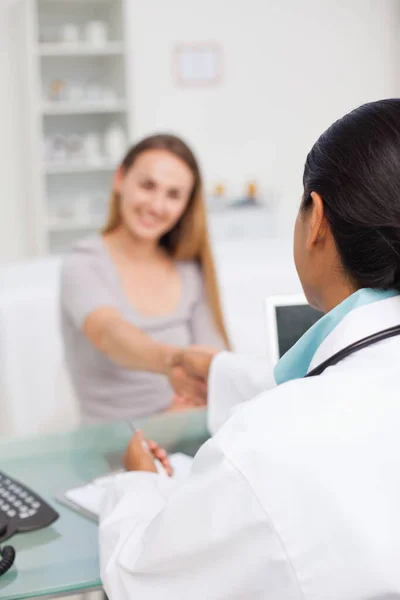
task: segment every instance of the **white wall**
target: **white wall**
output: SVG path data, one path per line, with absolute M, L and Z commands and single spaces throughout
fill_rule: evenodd
M 256 175 L 263 183 L 279 191 L 287 222 L 287 207 L 296 207 L 301 191 L 301 175 L 306 153 L 319 134 L 335 119 L 360 103 L 397 94 L 397 39 L 400 29 L 397 0 L 201 0 L 151 0 L 128 0 L 131 73 L 131 95 L 136 138 L 157 130 L 171 130 L 185 136 L 200 153 L 208 180 L 226 180 L 235 194 L 247 177 Z M 176 87 L 172 79 L 171 56 L 175 43 L 215 41 L 222 45 L 225 56 L 225 75 L 221 85 L 213 89 L 185 89 Z

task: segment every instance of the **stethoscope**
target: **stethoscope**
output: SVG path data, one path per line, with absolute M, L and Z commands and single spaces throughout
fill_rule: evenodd
M 373 345 L 381 341 L 400 335 L 400 325 L 397 325 L 366 337 L 352 344 L 341 350 L 309 372 L 305 377 L 310 377 L 317 376 L 323 373 L 328 367 L 333 366 L 350 355 L 355 353 L 365 348 Z

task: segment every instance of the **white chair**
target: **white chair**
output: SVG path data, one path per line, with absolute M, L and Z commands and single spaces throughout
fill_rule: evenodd
M 66 429 L 75 426 L 78 421 L 77 403 L 73 393 L 63 364 L 62 347 L 59 324 L 59 283 L 60 259 L 49 258 L 8 265 L 0 268 L 0 435 L 26 435 Z
M 8 265 L 0 267 L 0 435 L 26 435 L 60 431 L 73 428 L 79 423 L 79 412 L 76 398 L 73 392 L 63 360 L 59 321 L 59 289 L 60 259 L 49 258 Z M 103 600 L 103 592 L 93 592 L 72 597 L 71 600 Z

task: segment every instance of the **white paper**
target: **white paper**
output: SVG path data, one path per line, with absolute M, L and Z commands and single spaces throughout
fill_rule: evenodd
M 70 490 L 65 495 L 69 500 L 78 506 L 98 516 L 100 513 L 101 504 L 106 488 L 93 484 L 88 484 L 88 485 Z
M 88 484 L 70 490 L 65 493 L 66 498 L 78 507 L 90 512 L 94 515 L 99 516 L 102 502 L 107 486 L 114 480 L 117 475 L 123 471 L 121 470 L 108 475 L 97 478 Z M 193 460 L 193 458 L 182 453 L 177 453 L 170 456 L 171 464 L 174 472 L 173 479 L 180 481 L 189 476 Z

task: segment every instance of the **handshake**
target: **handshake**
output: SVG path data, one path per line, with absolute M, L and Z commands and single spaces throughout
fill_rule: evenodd
M 190 346 L 176 351 L 171 355 L 168 366 L 168 377 L 175 394 L 171 405 L 170 410 L 176 410 L 205 405 L 207 401 L 207 384 L 209 371 L 211 363 L 218 350 L 202 346 Z

